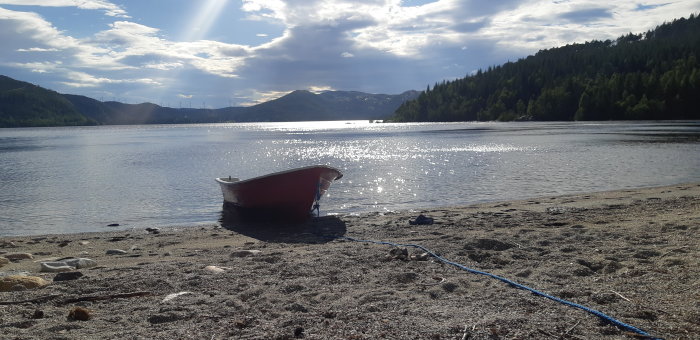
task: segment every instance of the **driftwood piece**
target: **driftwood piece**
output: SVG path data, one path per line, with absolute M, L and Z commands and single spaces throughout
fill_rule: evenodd
M 64 305 L 66 304 L 84 301 L 96 301 L 116 299 L 123 298 L 129 298 L 136 297 L 149 296 L 154 295 L 154 293 L 146 291 L 135 292 L 114 294 L 103 295 L 83 296 L 72 298 L 65 299 L 58 304 Z M 62 295 L 60 294 L 52 294 L 54 295 L 49 295 L 35 298 L 15 301 L 0 301 L 0 305 L 11 305 L 27 303 L 42 303 L 56 298 Z
M 141 291 L 139 292 L 135 292 L 115 294 L 103 295 L 84 296 L 75 298 L 71 298 L 63 300 L 60 304 L 66 304 L 84 301 L 95 301 L 108 300 L 122 298 L 140 297 L 145 296 L 150 296 L 155 294 L 148 291 Z

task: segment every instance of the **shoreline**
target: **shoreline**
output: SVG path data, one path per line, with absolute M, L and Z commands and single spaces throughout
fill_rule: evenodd
M 99 232 L 2 237 L 0 256 L 29 253 L 32 259 L 18 259 L 0 268 L 2 275 L 23 272 L 51 283 L 43 287 L 0 293 L 0 327 L 10 338 L 131 338 L 165 339 L 183 337 L 214 339 L 359 339 L 392 338 L 460 339 L 512 338 L 633 339 L 625 330 L 601 322 L 597 317 L 522 291 L 492 279 L 458 270 L 429 258 L 421 259 L 418 250 L 407 248 L 407 257 L 391 251 L 393 247 L 340 240 L 338 236 L 423 245 L 444 257 L 473 269 L 489 272 L 600 311 L 656 336 L 668 339 L 690 339 L 700 332 L 700 222 L 700 183 L 558 196 L 411 211 L 324 216 L 293 228 L 287 225 L 272 231 L 269 223 L 245 223 L 232 218 L 217 224 L 163 228 L 150 232 L 144 229 Z M 74 280 L 54 281 L 58 273 L 40 272 L 40 262 L 70 257 L 93 259 L 97 265 L 75 270 L 83 275 Z M 77 306 L 89 310 L 88 321 L 70 320 L 67 314 Z M 434 225 L 409 225 L 420 213 L 432 218 Z M 108 255 L 107 250 L 124 250 L 121 254 Z

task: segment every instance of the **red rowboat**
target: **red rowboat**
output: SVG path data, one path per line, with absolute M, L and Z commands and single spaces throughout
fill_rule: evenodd
M 215 179 L 221 186 L 224 202 L 246 210 L 252 212 L 298 221 L 308 219 L 314 209 L 318 210 L 318 201 L 328 189 L 333 181 L 343 176 L 339 170 L 325 165 L 314 165 L 270 174 L 245 180 L 228 177 Z

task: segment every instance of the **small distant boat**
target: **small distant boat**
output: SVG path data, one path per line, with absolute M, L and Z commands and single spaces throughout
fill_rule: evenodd
M 340 179 L 343 175 L 338 169 L 323 165 L 315 165 L 278 172 L 245 180 L 229 177 L 216 178 L 221 187 L 225 204 L 230 204 L 245 211 L 283 219 L 299 221 L 305 220 L 310 217 L 314 209 L 318 211 L 318 202 L 323 194 L 327 191 L 334 180 Z

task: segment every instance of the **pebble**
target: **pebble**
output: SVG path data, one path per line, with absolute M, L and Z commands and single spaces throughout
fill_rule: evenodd
M 225 272 L 225 270 L 224 268 L 212 265 L 211 265 L 204 267 L 204 270 L 208 271 L 215 274 L 219 274 Z
M 190 313 L 182 311 L 170 311 L 163 313 L 149 316 L 147 319 L 151 324 L 158 324 L 178 321 L 183 320 L 191 319 L 194 315 Z
M 75 270 L 75 267 L 70 266 L 65 263 L 65 262 L 58 261 L 56 262 L 41 262 L 40 264 L 41 268 L 40 271 L 43 272 L 64 272 L 71 271 Z
M 123 250 L 119 249 L 110 249 L 106 251 L 107 256 L 108 255 L 122 255 L 127 254 L 127 252 Z
M 70 311 L 68 315 L 68 320 L 73 320 L 86 321 L 92 318 L 92 314 L 90 310 L 80 307 L 75 307 L 70 310 Z
M 12 275 L 0 278 L 0 292 L 16 291 L 21 290 L 28 289 L 37 288 L 45 286 L 50 283 L 42 278 L 33 276 Z
M 236 251 L 230 254 L 230 257 L 244 257 L 257 255 L 261 253 L 261 250 L 238 250 L 240 251 Z
M 156 227 L 151 227 L 144 229 L 150 233 L 154 234 L 158 234 L 160 233 L 160 229 Z
M 170 301 L 175 298 L 186 294 L 192 294 L 192 292 L 184 291 L 183 292 L 173 293 L 167 295 L 162 301 L 162 302 L 166 302 Z
M 431 225 L 434 223 L 434 219 L 421 214 L 414 220 L 409 221 L 409 224 L 412 225 Z
M 53 280 L 54 282 L 59 281 L 75 280 L 78 279 L 84 275 L 80 272 L 78 271 L 74 271 L 70 272 L 63 272 L 59 273 L 55 276 Z
M 36 309 L 31 317 L 33 319 L 41 319 L 45 317 L 45 314 L 43 310 L 37 309 Z
M 426 252 L 423 253 L 411 255 L 411 259 L 417 261 L 426 261 L 432 256 L 428 253 Z
M 67 265 L 75 267 L 77 269 L 88 268 L 97 266 L 97 262 L 94 260 L 87 258 L 76 258 L 72 259 L 63 260 Z
M 389 260 L 397 259 L 398 260 L 408 260 L 409 258 L 408 252 L 407 248 L 403 248 L 395 247 L 389 251 L 389 254 L 385 257 Z
M 9 254 L 5 254 L 4 257 L 12 261 L 18 260 L 29 259 L 33 259 L 33 255 L 29 253 L 11 253 Z
M 61 261 L 45 261 L 40 263 L 42 272 L 61 272 L 72 271 L 78 269 L 93 267 L 97 265 L 97 261 L 87 258 L 74 258 L 72 259 L 68 259 Z
M 0 257 L 0 267 L 4 266 L 5 265 L 10 263 L 10 260 L 4 257 Z

